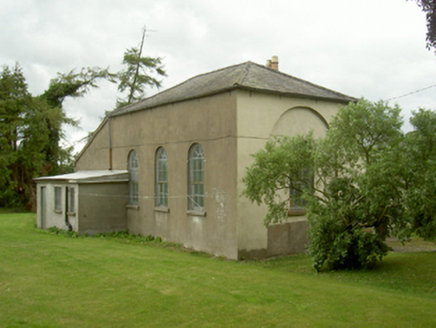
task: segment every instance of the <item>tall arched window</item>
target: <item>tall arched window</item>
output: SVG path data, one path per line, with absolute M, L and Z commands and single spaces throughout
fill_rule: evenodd
M 137 204 L 138 202 L 138 194 L 139 196 L 138 189 L 138 160 L 136 152 L 133 149 L 129 154 L 128 160 L 129 182 L 129 203 L 132 204 Z
M 189 149 L 188 162 L 188 210 L 197 211 L 204 212 L 204 200 L 205 196 L 204 191 L 204 155 L 202 147 L 200 144 L 195 144 Z
M 155 205 L 158 207 L 168 207 L 168 163 L 167 154 L 164 148 L 160 147 L 156 153 L 156 162 L 155 166 L 156 170 L 155 177 Z
M 290 188 L 290 201 L 289 216 L 296 216 L 305 215 L 305 208 L 308 204 L 302 197 L 303 193 L 306 191 L 313 193 L 314 179 L 312 171 L 308 168 L 301 171 L 298 177 L 295 178 L 292 182 L 293 188 Z

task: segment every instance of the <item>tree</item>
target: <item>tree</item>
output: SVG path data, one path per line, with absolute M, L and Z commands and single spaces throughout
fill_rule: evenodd
M 33 178 L 43 175 L 52 175 L 62 173 L 71 161 L 72 148 L 63 149 L 61 143 L 63 136 L 63 124 L 70 124 L 77 125 L 76 121 L 68 117 L 62 107 L 62 103 L 66 97 L 76 97 L 83 96 L 90 88 L 95 87 L 98 79 L 113 79 L 113 75 L 104 70 L 96 68 L 92 69 L 83 69 L 79 74 L 72 71 L 67 74 L 61 74 L 55 79 L 50 82 L 50 86 L 42 95 L 34 97 L 28 92 L 24 74 L 18 64 L 14 68 L 4 67 L 0 77 L 0 206 L 20 207 L 25 205 L 29 208 L 34 208 L 35 202 L 35 191 Z
M 426 13 L 427 27 L 427 37 L 426 35 L 427 47 L 429 49 L 434 48 L 436 51 L 436 1 L 432 0 L 414 0 L 417 2 L 418 6 L 422 8 L 422 10 Z
M 265 149 L 259 151 L 253 155 L 255 160 L 252 166 L 247 169 L 245 176 L 243 180 L 246 186 L 243 194 L 251 200 L 259 205 L 263 203 L 267 205 L 268 211 L 263 224 L 267 226 L 272 223 L 278 223 L 287 218 L 290 200 L 290 190 L 297 190 L 300 194 L 306 191 L 310 193 L 314 191 L 315 186 L 309 183 L 302 173 L 305 169 L 314 167 L 314 159 L 313 155 L 317 146 L 317 142 L 310 133 L 308 136 L 285 137 L 277 138 L 266 143 Z
M 254 155 L 254 164 L 249 167 L 243 180 L 246 185 L 243 194 L 253 201 L 266 204 L 268 209 L 265 224 L 280 222 L 287 219 L 290 190 L 297 188 L 305 202 L 305 209 L 310 225 L 309 234 L 310 240 L 309 251 L 316 269 L 320 270 L 325 263 L 332 269 L 348 268 L 357 269 L 368 267 L 385 256 L 389 249 L 385 242 L 387 236 L 394 235 L 405 241 L 414 229 L 420 228 L 420 234 L 425 237 L 434 236 L 435 220 L 432 215 L 436 207 L 435 188 L 427 182 L 436 183 L 435 163 L 436 157 L 433 153 L 433 142 L 436 137 L 436 114 L 426 111 L 416 114 L 412 120 L 418 130 L 406 136 L 401 130 L 402 123 L 399 106 L 390 107 L 382 101 L 374 103 L 362 100 L 339 109 L 323 139 L 315 140 L 312 135 L 280 138 L 266 143 L 265 148 Z M 314 176 L 313 184 L 303 177 L 302 172 L 309 168 Z M 433 123 L 423 126 L 427 116 L 434 118 Z M 422 157 L 425 149 L 429 155 Z
M 405 176 L 402 172 L 401 147 L 404 137 L 401 131 L 400 107 L 390 107 L 384 102 L 370 103 L 364 99 L 340 109 L 332 122 L 324 140 L 319 142 L 319 150 L 316 154 L 316 174 L 321 177 L 323 186 L 323 202 L 310 197 L 308 209 L 310 226 L 309 235 L 311 240 L 309 248 L 316 269 L 320 270 L 325 262 L 332 269 L 345 268 L 358 269 L 369 266 L 386 256 L 389 251 L 384 239 L 392 234 L 404 240 L 409 234 L 402 195 L 405 185 Z M 335 155 L 330 157 L 330 153 Z
M 103 79 L 112 82 L 116 82 L 116 74 L 111 73 L 106 69 L 96 68 L 83 68 L 77 73 L 73 70 L 66 74 L 60 74 L 54 79 L 52 79 L 48 88 L 42 95 L 36 97 L 41 104 L 45 104 L 50 110 L 45 118 L 47 126 L 49 130 L 49 141 L 46 145 L 44 151 L 46 158 L 46 174 L 55 174 L 68 173 L 61 169 L 63 165 L 61 159 L 66 159 L 67 167 L 72 155 L 72 148 L 63 149 L 60 144 L 62 139 L 65 137 L 63 131 L 63 125 L 68 124 L 68 125 L 77 126 L 78 122 L 67 116 L 62 106 L 64 101 L 68 97 L 82 97 L 93 88 L 98 87 L 97 81 Z
M 436 204 L 434 200 L 436 199 L 436 113 L 428 110 L 420 109 L 411 119 L 414 130 L 406 135 L 405 141 L 405 145 L 408 161 L 408 166 L 409 184 L 405 194 L 405 202 L 411 222 L 412 229 L 420 236 L 427 240 L 436 241 Z
M 23 190 L 22 185 L 19 180 L 27 179 L 21 171 L 22 163 L 26 158 L 30 158 L 37 162 L 40 158 L 38 154 L 38 148 L 36 152 L 28 153 L 23 153 L 20 148 L 21 142 L 29 132 L 28 124 L 33 121 L 32 117 L 29 113 L 32 106 L 32 98 L 27 89 L 27 85 L 22 70 L 17 64 L 12 69 L 6 66 L 3 69 L 0 76 L 0 205 L 7 203 L 13 205 L 20 205 L 23 194 Z
M 145 89 L 147 86 L 160 88 L 162 82 L 152 75 L 162 76 L 163 77 L 167 75 L 161 63 L 162 59 L 159 57 L 142 57 L 146 33 L 146 29 L 144 26 L 141 42 L 139 48 L 135 47 L 129 49 L 124 53 L 123 64 L 127 67 L 118 74 L 119 81 L 118 90 L 121 92 L 127 92 L 126 99 L 118 98 L 116 106 L 118 108 L 131 104 L 144 98 L 145 94 Z

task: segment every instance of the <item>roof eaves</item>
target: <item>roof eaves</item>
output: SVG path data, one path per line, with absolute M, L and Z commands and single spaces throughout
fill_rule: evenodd
M 298 93 L 294 93 L 277 91 L 268 89 L 256 88 L 243 85 L 235 82 L 232 86 L 215 90 L 214 91 L 205 93 L 190 97 L 184 97 L 177 99 L 165 102 L 160 103 L 152 106 L 144 107 L 140 107 L 132 110 L 109 114 L 110 117 L 120 116 L 144 110 L 148 110 L 159 107 L 178 103 L 191 100 L 199 99 L 238 89 L 260 92 L 268 94 L 272 94 L 281 95 L 288 97 L 296 97 L 306 99 L 312 99 L 330 101 L 344 103 L 355 102 L 359 99 L 352 97 L 348 96 L 335 92 L 337 94 L 341 97 L 327 97 L 310 95 Z
M 331 101 L 346 103 L 358 101 L 358 99 L 353 97 L 347 96 L 342 94 L 336 93 L 337 94 L 341 95 L 341 97 L 327 97 L 311 95 L 293 92 L 283 92 L 274 90 L 258 88 L 242 85 L 240 85 L 236 86 L 240 89 L 244 89 L 244 90 L 260 92 L 268 94 L 273 94 L 280 95 L 288 97 L 295 97 L 307 99 L 311 99 Z
M 343 102 L 352 101 L 357 101 L 358 99 L 341 93 L 325 87 L 319 85 L 308 81 L 280 71 L 272 69 L 256 63 L 248 62 L 254 66 L 256 66 L 261 69 L 268 70 L 274 73 L 291 79 L 300 83 L 326 91 L 333 94 L 337 95 L 339 97 L 325 97 L 321 96 L 309 95 L 289 92 L 284 92 L 277 90 L 264 90 L 264 92 L 269 92 L 285 94 L 292 96 L 300 96 L 306 98 L 329 100 L 333 99 L 338 100 L 342 99 Z M 253 88 L 258 90 L 262 90 L 262 88 Z
M 141 106 L 140 104 L 159 95 L 159 93 L 143 100 L 138 103 L 131 104 L 117 110 L 115 110 L 108 114 L 108 117 L 114 117 L 139 111 L 146 110 L 190 100 L 198 99 L 236 89 L 238 88 L 272 94 L 280 94 L 286 96 L 291 96 L 309 99 L 314 99 L 332 101 L 337 101 L 343 103 L 347 103 L 353 101 L 357 101 L 357 99 L 304 80 L 282 72 L 273 70 L 249 61 L 244 63 L 223 68 L 210 72 L 195 76 L 187 80 L 164 91 L 164 92 L 168 92 L 195 79 L 210 75 L 227 69 L 231 69 L 239 66 L 243 66 L 242 72 L 232 85 L 225 87 L 190 96 L 181 96 L 177 98 L 155 103 L 156 104 Z M 296 92 L 284 92 L 279 90 L 275 90 L 259 88 L 247 85 L 246 80 L 253 66 L 272 71 L 275 73 L 294 80 L 318 89 L 324 90 L 333 95 L 337 95 L 337 97 L 333 96 L 310 95 Z
M 339 98 L 348 98 L 354 100 L 352 101 L 356 101 L 359 100 L 353 97 L 349 96 L 333 90 L 314 83 L 308 81 L 282 72 L 279 71 L 278 73 L 287 77 L 290 77 L 299 82 L 303 84 L 304 84 L 318 88 L 329 92 L 334 94 L 338 95 Z M 321 99 L 335 99 L 337 98 L 324 97 L 320 96 Z

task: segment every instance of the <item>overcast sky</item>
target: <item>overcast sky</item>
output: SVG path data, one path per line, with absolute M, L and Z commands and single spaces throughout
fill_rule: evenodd
M 112 71 L 120 71 L 124 51 L 139 44 L 143 25 L 149 30 L 145 45 L 145 55 L 162 57 L 168 76 L 163 82 L 163 90 L 199 74 L 248 61 L 264 64 L 273 55 L 278 55 L 280 71 L 354 97 L 364 97 L 373 101 L 401 97 L 390 101 L 391 105 L 398 103 L 403 109 L 404 118 L 407 122 L 411 111 L 423 107 L 436 110 L 436 57 L 433 51 L 426 50 L 426 24 L 425 15 L 414 1 L 398 0 L 237 0 L 204 1 L 194 0 L 0 0 L 0 65 L 13 66 L 17 61 L 23 69 L 30 91 L 34 95 L 41 94 L 58 72 L 66 73 L 73 69 L 97 66 L 104 68 L 109 66 Z M 93 90 L 83 98 L 65 101 L 64 107 L 68 115 L 81 120 L 81 129 L 67 129 L 68 143 L 80 148 L 77 141 L 97 128 L 105 112 L 114 108 L 117 95 L 116 85 L 104 81 L 97 90 Z M 148 96 L 158 91 L 150 88 Z

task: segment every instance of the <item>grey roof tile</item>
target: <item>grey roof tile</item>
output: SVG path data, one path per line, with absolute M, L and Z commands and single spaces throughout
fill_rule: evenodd
M 175 86 L 136 103 L 111 111 L 110 116 L 120 115 L 134 111 L 157 107 L 158 106 L 211 95 L 234 89 L 245 89 L 263 92 L 280 94 L 288 96 L 328 100 L 346 103 L 357 100 L 357 99 L 328 89 L 303 80 L 252 62 L 247 62 L 196 76 L 185 81 Z

